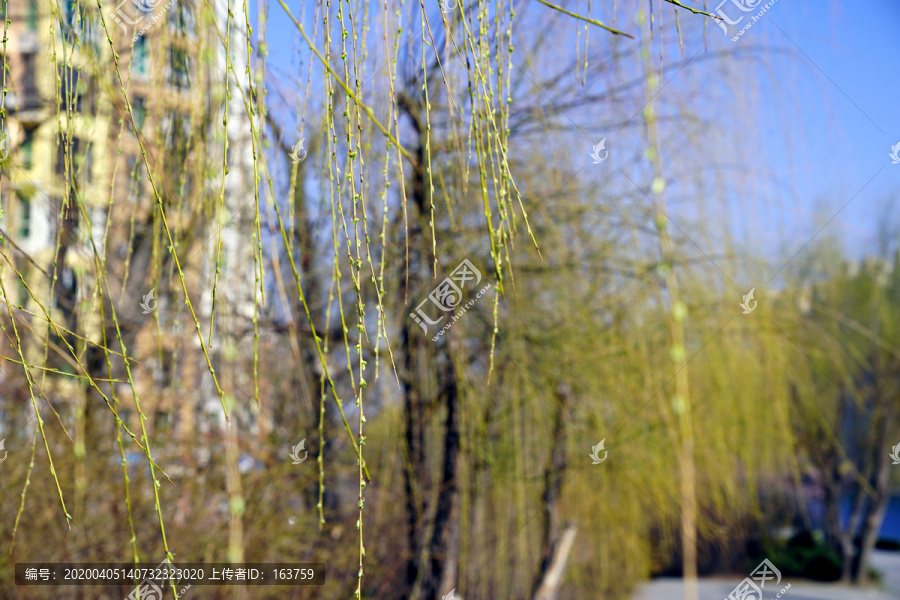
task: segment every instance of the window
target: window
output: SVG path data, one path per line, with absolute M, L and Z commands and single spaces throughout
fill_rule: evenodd
M 75 27 L 78 21 L 79 13 L 77 0 L 65 0 L 65 24 L 69 27 Z
M 86 79 L 86 83 L 83 94 L 88 98 L 89 113 L 93 115 L 96 114 L 97 108 L 97 100 L 99 96 L 99 87 L 96 79 L 92 76 L 88 76 Z
M 56 175 L 66 176 L 66 163 L 67 157 L 69 163 L 70 183 L 75 186 L 76 181 L 88 182 L 92 181 L 92 171 L 93 165 L 91 148 L 78 137 L 71 138 L 67 154 L 66 144 L 63 136 L 59 134 L 58 139 L 56 166 Z
M 73 199 L 70 198 L 67 205 L 63 206 L 64 200 L 60 197 L 51 208 L 54 212 L 52 216 L 55 225 L 59 226 L 59 217 L 62 216 L 62 225 L 63 235 L 79 231 L 79 212 Z M 50 229 L 55 229 L 58 227 L 53 227 Z M 54 230 L 53 235 L 57 234 Z
M 126 162 L 129 175 L 129 198 L 137 198 L 142 193 L 143 187 L 143 181 L 144 167 L 143 163 L 139 161 L 137 155 L 129 155 Z
M 27 170 L 31 169 L 33 165 L 33 146 L 36 128 L 24 128 L 24 138 L 20 146 L 23 154 L 23 168 Z
M 19 306 L 23 307 L 27 306 L 30 296 L 29 292 L 24 283 L 20 278 L 18 281 L 18 302 Z
M 63 8 L 64 21 L 60 32 L 66 41 L 73 41 L 80 33 L 83 23 L 85 8 L 83 4 L 80 7 L 78 0 L 65 0 Z
M 103 252 L 103 238 L 107 222 L 108 212 L 106 208 L 97 207 L 89 209 L 88 212 L 91 224 L 91 234 L 96 245 L 99 251 Z
M 56 245 L 57 240 L 57 236 L 62 235 L 64 240 L 72 238 L 66 237 L 78 231 L 79 227 L 79 219 L 78 210 L 75 205 L 76 203 L 70 198 L 68 203 L 64 208 L 64 198 L 57 196 L 53 196 L 49 198 L 49 209 L 50 221 L 47 230 L 49 243 Z
M 141 132 L 146 118 L 147 109 L 146 108 L 146 99 L 142 96 L 134 96 L 132 103 L 132 111 L 134 124 L 134 128 L 139 132 Z
M 62 7 L 63 21 L 60 34 L 66 42 L 80 45 L 84 49 L 92 49 L 95 53 L 99 51 L 99 20 L 88 10 L 89 0 L 65 0 Z M 109 15 L 114 19 L 119 20 L 113 15 Z
M 70 266 L 64 266 L 61 271 L 61 278 L 62 286 L 67 289 L 74 289 L 75 283 L 75 277 L 74 272 Z
M 20 208 L 19 229 L 18 233 L 20 238 L 24 240 L 30 237 L 31 231 L 31 213 L 32 211 L 30 199 L 24 196 L 20 192 L 19 196 Z
M 52 310 L 61 310 L 67 315 L 71 314 L 76 304 L 75 300 L 78 292 L 77 280 L 73 270 L 69 265 L 64 265 L 60 268 L 58 281 L 54 286 L 54 292 L 52 306 Z M 62 370 L 67 372 L 64 366 L 69 363 L 60 360 Z M 74 373 L 74 369 L 70 372 Z
M 178 2 L 168 11 L 168 22 L 170 30 L 178 35 L 185 36 L 195 36 L 195 25 L 193 13 L 191 8 L 186 2 Z
M 32 32 L 36 32 L 38 27 L 38 4 L 37 0 L 29 0 L 27 18 L 27 24 L 28 30 Z
M 66 176 L 67 147 L 65 139 L 61 133 L 57 137 L 57 153 L 55 167 L 55 171 L 57 175 Z M 78 141 L 77 139 L 73 139 L 68 150 L 68 160 L 70 161 L 73 154 L 77 153 Z
M 144 77 L 147 75 L 148 58 L 145 38 L 142 36 L 135 39 L 132 60 L 132 68 L 134 73 L 139 76 Z
M 181 142 L 182 146 L 190 133 L 190 114 L 174 111 L 168 111 L 163 118 L 162 125 L 162 130 L 167 148 L 176 148 Z
M 88 85 L 86 78 L 82 77 L 79 71 L 75 69 L 64 69 L 62 73 L 60 87 L 60 98 L 64 111 L 72 110 L 76 112 L 81 112 L 84 96 L 88 95 Z
M 100 25 L 99 20 L 94 17 L 93 13 L 86 13 L 83 18 L 81 38 L 83 48 L 90 48 L 94 54 L 98 54 L 100 47 Z
M 189 82 L 190 58 L 186 50 L 174 47 L 170 47 L 168 53 L 168 83 L 179 90 L 186 90 L 189 86 Z
M 23 75 L 22 80 L 23 107 L 31 107 L 37 105 L 38 93 L 35 79 L 36 67 L 35 63 L 36 59 L 36 54 L 21 54 Z
M 93 162 L 92 157 L 92 147 L 88 144 L 83 154 L 77 157 L 77 168 L 76 175 L 79 181 L 82 181 L 90 183 L 92 179 Z

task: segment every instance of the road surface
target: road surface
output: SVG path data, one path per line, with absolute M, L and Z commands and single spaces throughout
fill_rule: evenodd
M 881 587 L 856 588 L 857 587 L 793 580 L 785 576 L 780 585 L 776 586 L 770 581 L 764 589 L 764 600 L 773 600 L 788 582 L 792 585 L 778 600 L 900 600 L 900 552 L 875 551 L 871 565 L 882 573 L 883 581 Z M 660 578 L 640 586 L 634 595 L 632 600 L 683 600 L 682 580 L 675 578 Z M 742 578 L 738 576 L 724 578 L 702 578 L 699 583 L 699 600 L 726 600 L 728 595 L 740 582 Z

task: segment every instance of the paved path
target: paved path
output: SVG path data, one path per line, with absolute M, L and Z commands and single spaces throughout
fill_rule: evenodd
M 769 583 L 765 589 L 764 600 L 772 600 L 783 587 L 785 583 L 791 583 L 791 588 L 784 593 L 781 600 L 900 600 L 900 552 L 875 551 L 871 565 L 882 572 L 884 583 L 881 588 L 858 588 L 833 584 L 826 584 L 802 581 L 793 581 L 787 577 L 782 581 L 782 585 L 776 587 Z M 682 580 L 675 578 L 660 578 L 640 586 L 633 597 L 633 600 L 683 600 Z M 740 581 L 740 576 L 726 578 L 703 578 L 699 583 L 699 600 L 724 600 Z

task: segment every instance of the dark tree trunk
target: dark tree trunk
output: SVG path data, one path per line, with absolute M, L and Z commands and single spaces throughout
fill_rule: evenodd
M 561 495 L 566 466 L 565 437 L 565 413 L 569 405 L 571 392 L 567 385 L 559 385 L 556 396 L 556 408 L 552 433 L 551 452 L 544 475 L 544 489 L 542 495 L 542 503 L 544 508 L 543 525 L 540 553 L 540 564 L 532 583 L 532 597 L 545 596 L 554 593 L 549 590 L 546 580 L 553 564 L 558 559 L 561 539 L 560 530 L 559 502 Z
M 444 444 L 440 486 L 438 493 L 428 560 L 423 574 L 420 598 L 427 600 L 438 598 L 442 592 L 447 592 L 456 586 L 451 583 L 456 580 L 459 527 L 459 483 L 458 479 L 460 446 L 459 404 L 457 374 L 451 358 L 448 352 L 439 382 L 447 414 L 444 430 Z
M 404 429 L 406 454 L 404 458 L 404 481 L 406 498 L 408 557 L 406 571 L 406 583 L 409 591 L 414 586 L 419 568 L 419 558 L 422 548 L 419 533 L 423 511 L 420 505 L 419 472 L 423 463 L 422 426 L 418 410 L 421 404 L 417 394 L 416 379 L 417 366 L 411 344 L 412 333 L 409 320 L 404 318 L 401 333 L 400 346 L 403 352 L 403 373 L 401 378 L 404 402 Z
M 404 478 L 406 499 L 408 550 L 405 597 L 430 600 L 455 587 L 458 556 L 459 501 L 458 468 L 460 441 L 457 373 L 451 359 L 449 340 L 437 346 L 428 346 L 419 325 L 408 318 L 403 318 L 398 349 L 401 385 L 403 394 L 405 458 Z M 408 284 L 398 291 L 402 303 L 408 300 L 414 306 L 428 293 L 433 261 L 428 237 L 431 195 L 425 151 L 427 128 L 423 118 L 424 97 L 420 91 L 421 84 L 411 81 L 406 83 L 408 92 L 398 92 L 398 109 L 409 118 L 417 138 L 413 152 L 413 163 L 408 189 L 410 193 L 408 242 L 409 266 L 403 278 Z M 435 399 L 447 407 L 447 418 L 440 444 L 443 452 L 441 478 L 433 517 L 427 500 L 431 496 L 429 468 L 430 460 L 425 443 Z M 435 393 L 430 393 L 433 369 L 425 368 L 433 362 L 439 367 Z
M 879 415 L 873 419 L 873 453 L 874 473 L 870 479 L 870 483 L 875 492 L 869 499 L 860 535 L 859 557 L 854 575 L 854 583 L 866 583 L 868 579 L 868 564 L 880 531 L 890 497 L 890 464 L 888 460 L 888 453 L 883 449 L 888 447 L 887 440 L 888 421 L 881 410 Z

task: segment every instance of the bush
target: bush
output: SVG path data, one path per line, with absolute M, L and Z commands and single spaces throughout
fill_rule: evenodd
M 828 546 L 821 535 L 816 535 L 817 532 L 800 532 L 791 538 L 786 545 L 777 546 L 769 552 L 768 556 L 762 555 L 755 557 L 754 566 L 767 557 L 785 575 L 791 575 L 818 581 L 834 581 L 839 579 L 841 575 L 841 560 L 839 554 Z

